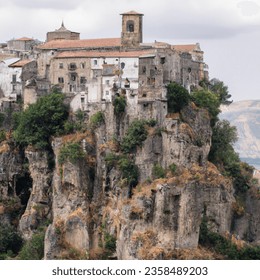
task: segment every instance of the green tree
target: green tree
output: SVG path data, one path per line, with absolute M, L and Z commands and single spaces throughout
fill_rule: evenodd
M 46 96 L 40 98 L 35 104 L 31 104 L 26 110 L 20 113 L 18 117 L 16 115 L 16 128 L 13 135 L 18 144 L 23 146 L 32 145 L 38 148 L 45 148 L 49 146 L 51 136 L 58 135 L 64 131 L 64 123 L 68 116 L 68 107 L 63 103 L 64 97 L 61 93 L 53 93 Z
M 134 120 L 129 127 L 126 133 L 126 134 L 122 140 L 121 144 L 121 148 L 124 153 L 126 153 L 133 152 L 138 145 L 139 147 L 142 143 L 142 142 L 146 140 L 148 134 L 147 130 L 145 126 L 147 123 L 147 121 L 143 120 Z
M 125 96 L 116 96 L 113 102 L 114 110 L 114 114 L 117 116 L 121 116 L 125 111 L 126 106 L 127 104 Z
M 217 95 L 216 95 L 210 91 L 206 90 L 200 90 L 193 92 L 191 95 L 191 97 L 193 101 L 198 107 L 205 108 L 207 109 L 211 117 L 211 125 L 214 126 L 218 119 L 218 115 L 220 112 L 220 108 L 219 110 L 220 105 L 220 101 Z
M 180 112 L 183 107 L 187 106 L 190 100 L 190 96 L 188 91 L 185 88 L 178 84 L 174 82 L 171 82 L 167 87 L 167 94 L 168 112 L 171 113 Z
M 235 126 L 231 126 L 229 121 L 225 120 L 224 120 L 217 122 L 213 129 L 212 142 L 211 149 L 209 155 L 209 159 L 215 163 L 223 162 L 227 156 L 227 152 L 230 151 L 234 152 L 233 144 L 237 141 L 238 137 L 237 136 L 237 130 Z M 235 160 L 237 160 L 237 157 L 235 157 Z
M 32 238 L 27 241 L 23 246 L 20 252 L 19 253 L 18 258 L 21 260 L 40 260 L 43 258 L 44 254 L 44 243 L 45 231 L 41 231 L 43 232 L 38 232 L 34 234 L 33 234 Z
M 20 249 L 22 245 L 22 239 L 21 237 L 15 229 L 14 227 L 6 224 L 1 223 L 0 226 L 0 259 L 4 259 L 4 257 L 10 250 L 11 252 L 12 253 L 17 254 Z
M 228 100 L 231 98 L 231 94 L 229 94 L 228 88 L 224 83 L 224 82 L 217 79 L 211 79 L 209 85 L 209 90 L 216 94 L 217 95 L 219 99 L 221 104 L 225 105 L 229 105 L 234 101 Z

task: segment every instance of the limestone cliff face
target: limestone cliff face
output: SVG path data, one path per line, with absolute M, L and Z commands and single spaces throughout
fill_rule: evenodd
M 57 164 L 53 174 L 52 191 L 52 207 L 53 219 L 52 224 L 47 228 L 45 243 L 45 259 L 51 259 L 60 258 L 65 250 L 69 247 L 79 250 L 81 252 L 87 252 L 89 249 L 89 230 L 87 221 L 89 209 L 89 196 L 92 191 L 91 181 L 89 177 L 89 168 L 84 159 L 74 164 L 66 162 L 62 165 Z M 54 139 L 53 146 L 56 159 L 56 162 L 58 162 L 59 151 L 62 144 L 62 139 Z
M 210 164 L 203 169 L 197 166 L 193 166 L 190 170 L 184 169 L 178 175 L 168 179 L 159 179 L 150 185 L 144 184 L 136 189 L 131 200 L 121 199 L 114 204 L 106 218 L 109 224 L 113 224 L 114 218 L 120 209 L 120 226 L 115 229 L 111 228 L 112 231 L 116 231 L 118 236 L 117 243 L 117 254 L 119 259 L 163 259 L 169 257 L 174 249 L 196 248 L 198 244 L 200 226 L 203 215 L 210 217 L 211 223 L 211 228 L 220 233 L 229 232 L 233 213 L 231 205 L 234 200 L 232 187 L 231 183 L 218 174 L 217 170 Z
M 12 223 L 13 222 L 17 223 L 17 220 L 15 221 L 12 220 L 12 212 L 19 212 L 23 207 L 22 203 L 26 203 L 19 198 L 23 191 L 20 187 L 19 183 L 24 174 L 23 161 L 22 157 L 18 149 L 14 149 L 8 142 L 4 141 L 0 147 L 0 222 Z
M 41 223 L 45 219 L 51 219 L 51 196 L 52 190 L 51 185 L 52 177 L 52 173 L 49 169 L 48 162 L 48 152 L 39 151 L 29 148 L 25 152 L 25 157 L 28 161 L 29 167 L 29 171 L 32 181 L 32 185 L 31 194 L 27 204 L 27 206 L 19 222 L 19 228 L 22 234 L 25 239 L 29 239 L 37 228 Z
M 233 233 L 251 242 L 260 243 L 260 227 L 259 200 L 255 194 L 248 192 L 244 216 L 237 217 L 234 208 L 235 200 L 232 182 L 221 175 L 215 166 L 207 161 L 211 143 L 211 131 L 208 113 L 191 105 L 178 114 L 170 114 L 159 119 L 156 126 L 148 128 L 147 139 L 131 154 L 123 155 L 137 166 L 139 171 L 139 184 L 133 188 L 128 186 L 118 165 L 110 166 L 105 157 L 113 152 L 116 156 L 123 156 L 118 143 L 114 138 L 120 141 L 128 129 L 131 118 L 126 114 L 119 120 L 113 113 L 113 107 L 109 106 L 105 112 L 105 122 L 92 130 L 53 139 L 51 152 L 42 152 L 28 148 L 24 153 L 3 142 L 0 148 L 0 165 L 4 167 L 1 174 L 0 222 L 13 223 L 7 201 L 15 200 L 19 219 L 16 224 L 25 239 L 29 239 L 41 225 L 42 221 L 48 221 L 49 225 L 45 235 L 45 259 L 71 258 L 71 253 L 78 258 L 157 259 L 171 259 L 175 249 L 192 249 L 197 248 L 202 217 L 207 216 L 211 230 L 222 234 Z M 68 143 L 78 143 L 82 152 L 77 160 L 59 160 L 62 148 Z M 165 178 L 155 179 L 153 173 L 154 165 L 160 165 L 165 171 Z

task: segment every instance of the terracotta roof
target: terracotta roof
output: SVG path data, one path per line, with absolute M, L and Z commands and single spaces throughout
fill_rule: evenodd
M 172 48 L 178 51 L 185 52 L 199 51 L 198 46 L 195 44 L 191 44 L 187 45 L 173 45 Z
M 27 64 L 31 62 L 33 60 L 20 60 L 16 62 L 9 65 L 9 67 L 22 67 Z
M 82 57 L 91 58 L 110 57 L 116 57 L 114 58 L 121 57 L 129 57 L 127 58 L 136 57 L 140 57 L 148 55 L 154 55 L 154 50 L 142 50 L 138 51 L 122 52 L 118 51 L 108 52 L 88 51 L 68 51 L 62 52 L 57 55 L 56 54 L 56 58 L 84 58 Z
M 113 47 L 120 46 L 121 44 L 121 39 L 119 38 L 104 38 L 102 39 L 96 39 L 76 40 L 52 40 L 37 47 L 40 49 L 75 49 L 104 47 Z
M 23 38 L 15 39 L 17 41 L 34 41 L 34 39 L 26 37 L 21 37 Z
M 2 54 L 1 52 L 0 57 L 0 61 L 5 60 L 10 58 L 14 58 L 15 56 L 15 54 Z
M 125 13 L 120 14 L 122 15 L 139 15 L 143 16 L 145 14 L 142 14 L 132 10 L 132 11 L 127 12 Z

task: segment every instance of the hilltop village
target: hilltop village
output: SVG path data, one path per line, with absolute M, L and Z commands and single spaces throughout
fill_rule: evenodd
M 188 91 L 197 86 L 201 80 L 208 79 L 207 66 L 203 59 L 203 53 L 198 43 L 189 45 L 172 45 L 167 43 L 155 41 L 151 43 L 143 43 L 143 14 L 133 11 L 122 13 L 121 37 L 117 38 L 85 39 L 80 39 L 80 33 L 67 30 L 62 21 L 61 27 L 55 31 L 47 32 L 46 42 L 42 43 L 37 40 L 25 37 L 11 40 L 4 44 L 0 44 L 0 101 L 2 110 L 18 100 L 22 99 L 25 107 L 35 102 L 40 96 L 48 94 L 55 85 L 69 98 L 72 111 L 80 109 L 86 112 L 91 112 L 93 108 L 99 107 L 106 103 L 111 103 L 115 95 L 123 94 L 127 97 L 127 101 L 131 108 L 141 107 L 141 111 L 159 105 L 161 111 L 167 111 L 166 92 L 165 85 L 174 81 L 185 87 Z
M 0 259 L 117 259 L 121 260 L 168 259 L 260 259 L 259 192 L 256 181 L 252 177 L 253 169 L 240 161 L 232 146 L 236 138 L 236 130 L 226 121 L 219 121 L 220 104 L 230 104 L 227 87 L 220 80 L 216 84 L 209 81 L 207 68 L 199 44 L 176 45 L 155 41 L 151 43 L 143 42 L 143 14 L 132 11 L 122 14 L 121 36 L 117 38 L 81 39 L 79 33 L 68 30 L 63 22 L 58 30 L 47 32 L 45 43 L 25 37 L 11 40 L 0 45 L 0 121 L 2 125 L 0 132 Z

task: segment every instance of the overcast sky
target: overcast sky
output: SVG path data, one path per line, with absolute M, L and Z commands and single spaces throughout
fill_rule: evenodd
M 110 0 L 0 0 L 0 42 L 5 42 L 12 38 L 31 37 L 44 41 L 46 37 L 46 32 L 59 28 L 63 19 L 67 28 L 81 33 L 81 38 L 120 37 L 121 29 L 121 18 L 120 13 L 135 10 L 144 14 L 144 42 L 150 42 L 156 40 L 175 44 L 199 42 L 205 53 L 205 60 L 209 67 L 211 78 L 215 77 L 224 81 L 228 86 L 234 100 L 260 99 L 260 0 L 249 1 L 243 0 Z

